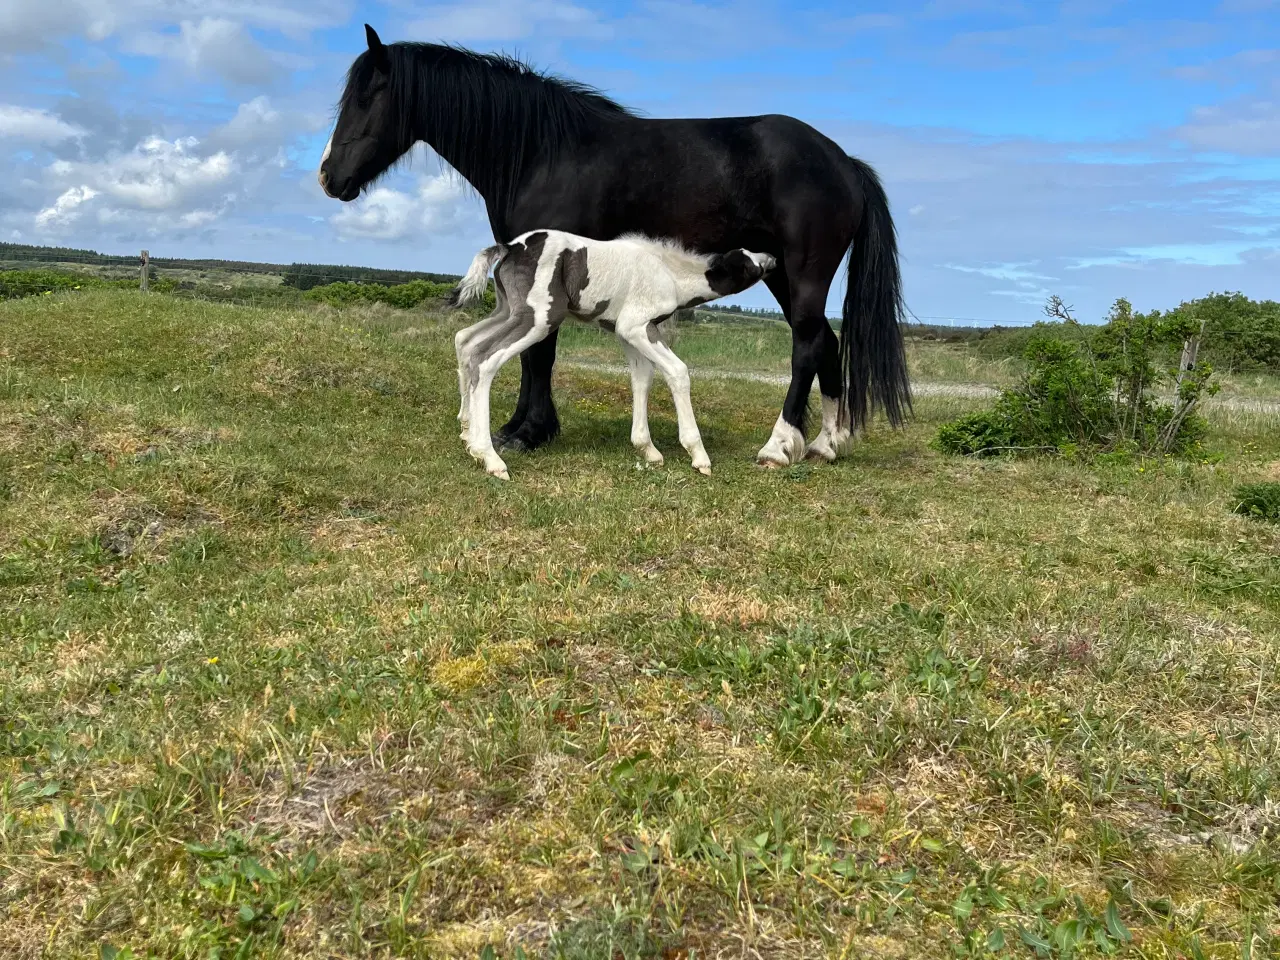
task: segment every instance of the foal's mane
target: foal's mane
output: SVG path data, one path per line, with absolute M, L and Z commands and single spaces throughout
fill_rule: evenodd
M 666 262 L 689 266 L 706 266 L 709 262 L 712 255 L 700 253 L 686 246 L 677 239 L 669 237 L 652 236 L 637 232 L 628 232 L 618 236 L 617 240 L 637 243 L 647 248 Z
M 553 157 L 610 121 L 635 116 L 632 112 L 592 87 L 538 70 L 511 56 L 479 53 L 451 45 L 414 42 L 396 42 L 385 46 L 390 72 L 391 102 L 399 114 L 398 147 L 405 151 L 422 138 L 490 202 L 504 210 L 512 192 L 533 163 Z M 370 78 L 373 67 L 367 51 L 359 56 L 349 70 L 341 106 L 357 100 Z

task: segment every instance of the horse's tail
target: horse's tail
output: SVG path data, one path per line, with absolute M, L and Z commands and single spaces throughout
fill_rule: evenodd
M 864 427 L 868 418 L 877 408 L 883 409 L 892 425 L 899 427 L 912 406 L 904 343 L 900 322 L 905 312 L 895 229 L 885 191 L 875 171 L 868 165 L 850 156 L 855 185 L 862 198 L 862 213 L 849 257 L 849 274 L 843 310 L 839 349 L 844 393 L 840 402 L 849 410 L 853 428 Z
M 503 257 L 508 250 L 504 244 L 495 244 L 477 253 L 468 271 L 453 292 L 449 302 L 454 306 L 461 306 L 481 298 L 487 287 L 489 273 L 495 263 Z

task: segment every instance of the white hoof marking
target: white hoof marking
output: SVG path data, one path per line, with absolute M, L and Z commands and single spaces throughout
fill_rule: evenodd
M 800 430 L 785 421 L 780 414 L 770 439 L 757 455 L 757 461 L 760 465 L 785 467 L 798 462 L 805 456 L 805 439 Z

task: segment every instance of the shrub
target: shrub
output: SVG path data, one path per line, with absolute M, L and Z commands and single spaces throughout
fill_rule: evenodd
M 0 299 L 12 299 L 60 290 L 73 289 L 83 286 L 90 286 L 100 282 L 95 279 L 51 270 L 16 270 L 0 272 Z
M 427 281 L 451 286 L 461 278 L 455 276 L 425 272 L 330 265 L 293 263 L 283 271 L 282 285 L 304 291 L 330 285 L 334 282 L 356 282 L 386 286 L 402 285 L 415 281 Z
M 454 288 L 450 283 L 440 283 L 424 280 L 416 280 L 390 287 L 371 283 L 340 282 L 310 288 L 304 297 L 339 307 L 360 303 L 380 302 L 402 309 L 415 307 L 428 300 L 442 300 L 448 297 Z
M 1203 434 L 1205 422 L 1194 413 L 1203 394 L 1215 392 L 1209 365 L 1200 362 L 1180 375 L 1164 361 L 1179 351 L 1185 338 L 1198 329 L 1199 323 L 1181 315 L 1134 314 L 1127 300 L 1116 301 L 1106 326 L 1087 338 L 1064 339 L 1040 329 L 1027 338 L 1024 354 L 1028 370 L 1018 385 L 1003 392 L 991 410 L 970 415 L 942 426 L 934 442 L 935 447 L 950 454 L 985 455 L 1008 452 L 1049 452 L 1073 449 L 1102 452 L 1127 448 L 1144 453 L 1174 453 L 1189 449 Z M 1158 385 L 1177 377 L 1177 391 L 1171 402 L 1160 402 L 1152 392 Z
M 304 294 L 304 298 L 327 303 L 336 307 L 344 307 L 359 303 L 381 302 L 402 309 L 410 309 L 428 301 L 444 301 L 452 294 L 455 284 L 425 280 L 414 280 L 407 283 L 392 286 L 370 283 L 340 282 L 312 288 Z M 482 304 L 491 310 L 495 301 L 491 286 L 486 292 Z
M 1239 293 L 1221 293 L 1182 304 L 1172 313 L 1194 321 L 1203 320 L 1205 324 L 1203 343 L 1204 354 L 1217 368 L 1232 372 L 1280 370 L 1280 303 L 1273 301 L 1253 301 Z
M 1233 497 L 1235 501 L 1234 512 L 1246 516 L 1280 523 L 1280 483 L 1272 482 L 1261 482 L 1237 486 Z
M 935 444 L 943 452 L 960 455 L 990 455 L 1012 449 L 1014 445 L 1014 426 L 1001 410 L 995 409 L 971 414 L 944 425 L 940 428 Z
M 61 291 L 97 288 L 137 290 L 140 282 L 133 278 L 109 280 L 90 275 L 47 269 L 0 271 L 0 300 L 17 298 Z M 151 279 L 150 291 L 164 293 L 172 292 L 177 286 L 174 281 L 167 279 Z

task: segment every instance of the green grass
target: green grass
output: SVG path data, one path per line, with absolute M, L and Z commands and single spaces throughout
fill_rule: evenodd
M 1273 477 L 1280 455 L 1277 417 L 1220 414 L 1202 462 L 978 462 L 935 455 L 926 442 L 966 401 L 924 398 L 904 433 L 874 427 L 839 464 L 761 472 L 752 461 L 776 416 L 784 388 L 739 381 L 695 381 L 694 401 L 716 474 L 699 478 L 679 448 L 668 394 L 654 390 L 654 433 L 667 467 L 639 470 L 630 443 L 626 378 L 562 366 L 555 377 L 564 435 L 542 453 L 510 457 L 511 483 L 489 480 L 461 450 L 449 318 L 387 310 L 254 310 L 115 291 L 0 303 L 0 957 L 94 957 L 103 946 L 153 957 L 475 957 L 489 943 L 495 954 L 584 958 L 741 955 L 812 957 L 1099 956 L 1240 958 L 1274 955 L 1279 924 L 1280 566 L 1276 527 L 1231 514 L 1235 486 Z M 512 363 L 499 380 L 494 410 L 510 410 L 519 371 Z M 697 337 L 692 331 L 676 347 L 698 367 Z M 566 360 L 596 348 L 567 336 Z

